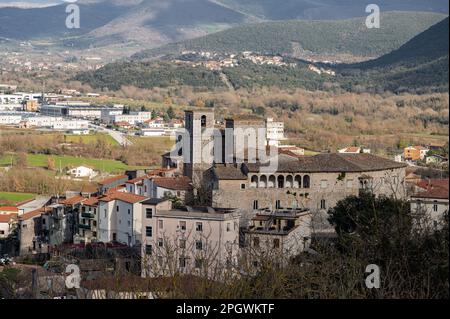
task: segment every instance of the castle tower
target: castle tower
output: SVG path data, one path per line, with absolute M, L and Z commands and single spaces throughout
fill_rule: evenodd
M 215 120 L 214 119 L 214 110 L 199 110 L 190 111 L 192 110 L 185 111 L 185 126 L 186 130 L 189 134 L 189 152 L 182 152 L 185 157 L 184 170 L 184 175 L 191 178 L 195 187 L 201 187 L 203 180 L 203 173 L 210 168 L 211 168 L 214 162 L 214 147 L 213 143 L 214 137 L 210 134 L 204 134 L 206 129 L 214 129 Z

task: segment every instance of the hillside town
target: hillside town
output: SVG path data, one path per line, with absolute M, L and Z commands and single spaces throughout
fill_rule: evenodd
M 30 260 L 63 265 L 75 259 L 84 273 L 93 276 L 92 266 L 85 266 L 87 247 L 104 247 L 116 260 L 111 266 L 95 266 L 102 269 L 126 266 L 126 272 L 145 278 L 168 277 L 178 274 L 192 274 L 220 280 L 228 275 L 237 276 L 241 271 L 256 272 L 268 258 L 274 258 L 280 266 L 304 251 L 311 252 L 311 243 L 334 237 L 335 233 L 327 218 L 327 211 L 345 198 L 367 192 L 379 196 L 393 196 L 410 201 L 411 211 L 425 213 L 433 227 L 440 227 L 440 221 L 448 211 L 448 179 L 425 179 L 406 170 L 419 161 L 436 164 L 449 163 L 443 156 L 429 155 L 434 146 L 409 146 L 394 160 L 372 155 L 370 149 L 357 146 L 348 146 L 335 153 L 324 153 L 305 157 L 305 150 L 292 145 L 283 145 L 284 135 L 283 123 L 247 116 L 229 117 L 222 126 L 216 124 L 213 109 L 185 110 L 185 119 L 172 124 L 178 131 L 176 149 L 161 155 L 161 168 L 132 170 L 97 181 L 95 186 L 48 196 L 41 196 L 13 205 L 0 207 L 0 248 L 2 255 L 10 256 L 4 262 L 20 264 Z M 41 115 L 20 118 L 17 122 L 1 124 L 20 125 L 25 120 L 53 118 L 55 122 L 44 122 L 41 126 L 63 125 L 63 118 L 72 123 L 78 123 L 82 117 L 87 129 L 94 118 L 109 124 L 125 122 L 131 126 L 144 123 L 165 126 L 158 121 L 150 122 L 151 114 L 144 112 L 123 115 L 121 106 L 99 108 L 72 104 L 41 105 Z M 245 148 L 239 140 L 238 132 L 249 130 L 268 130 L 264 135 L 256 135 L 256 149 L 252 150 L 250 140 Z M 95 173 L 91 167 L 80 166 L 72 169 L 71 174 L 78 177 L 92 177 Z M 227 132 L 231 132 L 231 147 L 227 148 Z M 209 128 L 219 134 L 204 135 Z M 275 157 L 276 165 L 270 170 L 271 162 Z M 220 144 L 225 140 L 225 152 Z

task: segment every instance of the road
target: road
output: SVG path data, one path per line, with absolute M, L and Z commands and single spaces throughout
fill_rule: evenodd
M 124 146 L 129 146 L 133 144 L 130 140 L 126 138 L 124 133 L 110 129 L 90 123 L 89 126 L 97 131 L 106 133 L 108 134 L 121 145 Z

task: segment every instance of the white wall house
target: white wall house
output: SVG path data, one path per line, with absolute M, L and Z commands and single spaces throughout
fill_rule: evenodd
M 17 215 L 11 214 L 9 215 L 0 215 L 0 239 L 2 238 L 6 238 L 10 235 L 14 228 L 17 222 Z
M 0 125 L 16 125 L 20 123 L 22 119 L 22 116 L 10 113 L 0 113 Z
M 98 208 L 98 226 L 97 230 L 98 240 L 104 242 L 117 242 L 131 246 L 133 246 L 140 243 L 142 226 L 142 206 L 141 202 L 147 199 L 146 197 L 123 192 L 112 192 L 99 199 Z
M 411 196 L 410 204 L 411 206 L 411 212 L 417 214 L 421 214 L 425 219 L 429 223 L 433 226 L 438 226 L 444 214 L 449 212 L 449 195 L 448 180 L 446 185 L 442 183 L 433 185 L 433 181 L 429 182 L 426 190 L 418 192 Z
M 85 166 L 79 166 L 77 167 L 76 167 L 69 169 L 68 173 L 74 177 L 79 178 L 89 177 L 90 178 L 95 176 L 96 174 L 95 170 L 93 168 Z

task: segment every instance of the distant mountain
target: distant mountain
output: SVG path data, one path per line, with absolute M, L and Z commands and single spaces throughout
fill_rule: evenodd
M 400 65 L 407 66 L 415 66 L 419 64 L 428 63 L 449 55 L 449 18 L 447 17 L 438 23 L 432 26 L 423 32 L 416 36 L 396 50 L 377 59 L 356 65 L 359 68 L 367 69 L 365 68 L 396 66 Z
M 376 3 L 380 8 L 382 12 L 393 11 L 430 11 L 448 14 L 449 6 L 448 1 L 436 0 L 379 0 L 372 2 L 368 1 L 354 0 L 284 0 L 280 1 L 268 0 L 217 0 L 219 2 L 242 12 L 248 13 L 266 20 L 306 19 L 315 20 L 334 20 L 365 16 L 365 7 L 370 3 Z
M 231 86 L 235 89 L 268 86 L 277 86 L 283 88 L 295 88 L 300 87 L 313 90 L 324 90 L 338 86 L 348 91 L 367 92 L 379 92 L 390 91 L 395 93 L 406 92 L 422 93 L 439 91 L 443 92 L 448 91 L 448 53 L 449 19 L 445 18 L 392 52 L 370 61 L 356 64 L 345 64 L 334 66 L 336 72 L 335 76 L 325 74 L 321 75 L 311 71 L 309 63 L 291 58 L 288 62 L 295 62 L 297 67 L 266 65 L 258 65 L 244 59 L 240 59 L 237 67 L 224 68 L 220 71 L 214 71 L 201 67 L 194 67 L 183 63 L 179 64 L 165 60 L 138 61 L 118 62 L 109 64 L 98 70 L 79 74 L 76 79 L 95 88 L 107 88 L 111 90 L 117 90 L 124 86 L 134 86 L 142 88 L 162 87 L 186 85 L 211 89 L 218 88 L 226 89 Z M 318 67 L 332 68 L 329 64 L 317 63 Z
M 267 22 L 240 26 L 205 36 L 168 45 L 136 54 L 133 58 L 138 59 L 143 59 L 172 54 L 177 54 L 184 50 L 197 51 L 211 51 L 219 53 L 237 53 L 245 51 L 250 51 L 263 53 L 291 55 L 301 58 L 330 57 L 339 57 L 343 60 L 354 58 L 364 59 L 377 57 L 396 49 L 416 35 L 420 33 L 444 18 L 443 14 L 424 12 L 387 12 L 382 14 L 382 21 L 380 29 L 368 29 L 365 25 L 365 18 L 356 18 L 344 20 L 326 21 L 291 20 L 287 21 Z
M 339 66 L 338 69 L 344 75 L 353 75 L 358 74 L 358 80 L 354 79 L 353 84 L 357 82 L 368 87 L 381 87 L 395 92 L 415 90 L 438 90 L 443 91 L 448 90 L 449 64 L 449 17 L 446 18 L 415 37 L 396 50 L 390 53 L 373 60 L 357 64 Z
M 80 6 L 81 29 L 66 29 L 65 24 L 67 15 L 65 11 L 67 4 L 43 8 L 22 9 L 18 8 L 0 8 L 0 37 L 21 40 L 30 40 L 42 38 L 66 39 L 66 45 L 74 46 L 101 45 L 127 42 L 132 41 L 140 43 L 145 47 L 154 47 L 159 45 L 203 35 L 236 25 L 259 20 L 210 0 L 80 0 L 75 3 Z
M 101 46 L 112 44 L 136 44 L 146 48 L 154 48 L 165 44 L 194 38 L 240 25 L 272 20 L 303 19 L 337 19 L 367 15 L 365 11 L 366 1 L 341 0 L 195 0 L 77 0 L 81 13 L 81 27 L 78 31 L 65 29 L 66 3 L 51 7 L 26 9 L 14 8 L 0 8 L 0 37 L 17 40 L 51 39 L 55 41 L 64 40 L 65 45 L 74 47 Z M 441 0 L 378 0 L 382 10 L 429 11 L 448 13 L 448 2 Z M 59 2 L 62 0 L 16 0 L 2 0 L 1 3 L 21 3 L 31 5 Z

